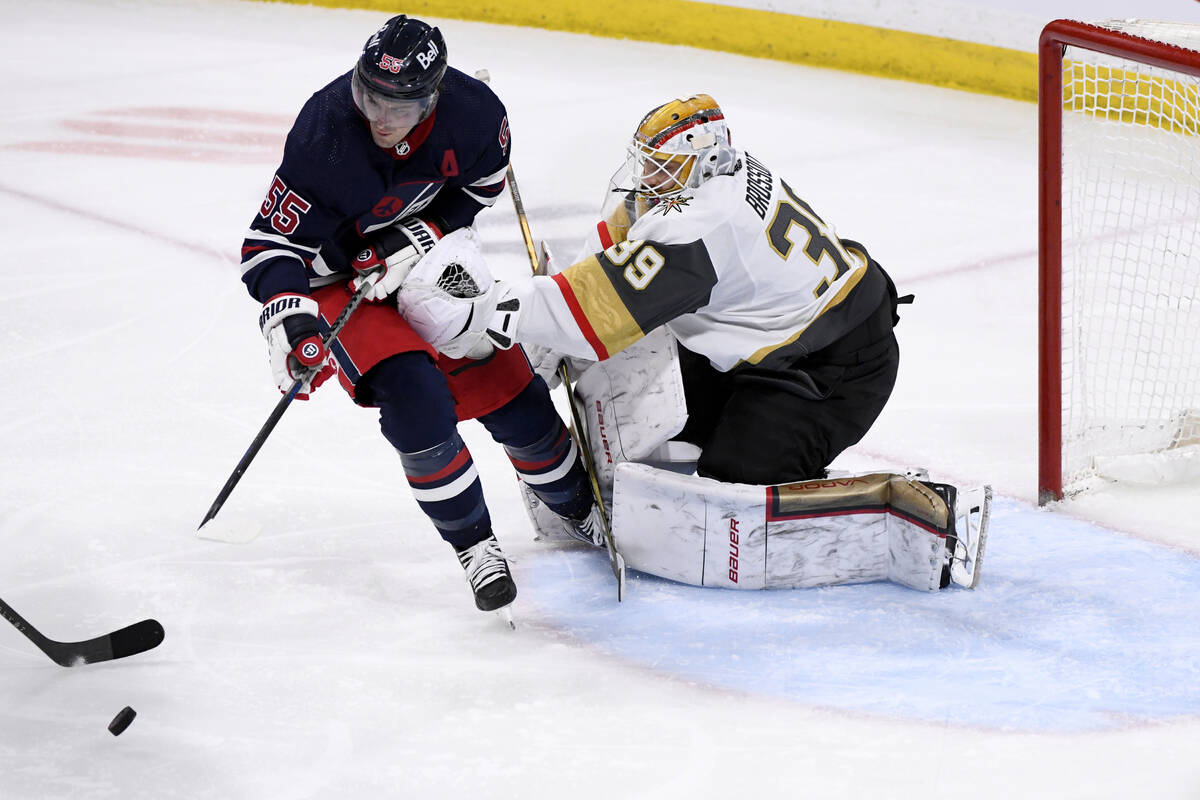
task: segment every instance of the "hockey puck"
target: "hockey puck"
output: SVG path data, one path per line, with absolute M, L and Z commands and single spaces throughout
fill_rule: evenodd
M 108 726 L 109 731 L 113 736 L 118 736 L 125 731 L 132 722 L 136 716 L 136 712 L 130 707 L 126 705 L 113 719 Z

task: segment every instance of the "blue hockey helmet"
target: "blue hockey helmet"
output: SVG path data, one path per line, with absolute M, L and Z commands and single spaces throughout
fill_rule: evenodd
M 352 78 L 352 92 L 355 103 L 364 116 L 373 121 L 385 115 L 398 115 L 415 124 L 426 117 L 436 103 L 439 87 L 447 67 L 446 45 L 440 30 L 416 19 L 399 14 L 389 20 L 369 38 L 355 67 Z

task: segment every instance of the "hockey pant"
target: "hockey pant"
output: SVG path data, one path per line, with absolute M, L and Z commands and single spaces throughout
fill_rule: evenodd
M 452 359 L 442 355 L 417 335 L 392 304 L 362 303 L 331 346 L 331 357 L 341 385 L 358 404 L 369 407 L 377 405 L 372 395 L 375 380 L 362 380 L 385 361 L 399 354 L 424 353 L 443 374 L 450 393 L 450 407 L 459 420 L 479 418 L 503 406 L 524 389 L 533 374 L 519 349 L 498 350 L 484 360 Z M 353 294 L 344 281 L 315 290 L 312 295 L 318 302 L 320 314 L 319 324 L 325 334 Z
M 715 370 L 706 358 L 678 347 L 689 419 L 677 438 L 700 446 L 703 452 L 697 465 L 698 474 L 726 482 L 764 485 L 823 477 L 834 458 L 863 437 L 884 408 L 895 383 L 899 359 L 898 345 L 892 330 L 893 305 L 884 301 L 872 316 L 830 347 L 777 369 L 748 366 L 726 373 Z

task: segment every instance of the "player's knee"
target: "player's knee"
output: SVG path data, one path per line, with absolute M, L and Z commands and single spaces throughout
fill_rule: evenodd
M 543 380 L 535 375 L 528 385 L 504 406 L 480 418 L 494 440 L 504 445 L 522 447 L 531 445 L 561 427 L 561 421 L 550 397 L 548 388 Z
M 454 400 L 447 385 L 445 377 L 430 358 L 424 352 L 408 352 L 393 356 L 377 365 L 364 377 L 372 403 L 380 408 L 380 424 L 383 434 L 394 447 L 403 452 L 417 451 L 446 440 L 457 426 Z

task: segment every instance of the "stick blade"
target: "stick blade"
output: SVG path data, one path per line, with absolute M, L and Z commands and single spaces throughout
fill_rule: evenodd
M 626 580 L 626 570 L 624 558 L 614 548 L 611 553 L 611 565 L 617 581 L 617 596 L 618 602 L 622 602 L 625 594 Z
M 112 658 L 117 659 L 151 650 L 163 642 L 165 635 L 164 627 L 155 619 L 146 619 L 121 629 L 110 634 L 112 646 Z
M 165 632 L 161 624 L 153 619 L 146 619 L 102 636 L 79 642 L 57 642 L 49 640 L 39 647 L 59 665 L 68 668 L 118 659 L 137 654 L 157 647 L 165 639 Z
M 235 544 L 246 544 L 255 540 L 263 530 L 263 524 L 253 521 L 232 521 L 228 519 L 223 519 L 212 521 L 198 529 L 196 533 L 197 538 Z

